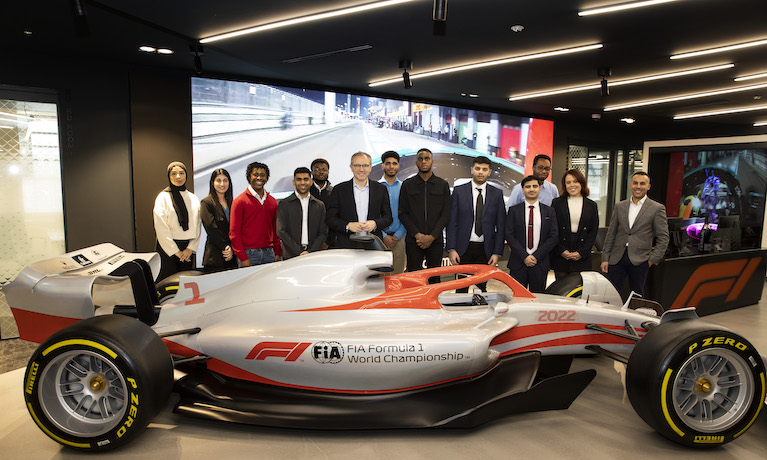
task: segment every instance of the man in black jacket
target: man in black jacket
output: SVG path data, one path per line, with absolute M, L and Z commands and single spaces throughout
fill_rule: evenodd
M 433 159 L 431 150 L 423 148 L 417 152 L 416 164 L 419 170 L 418 174 L 404 181 L 401 188 L 399 204 L 399 218 L 407 230 L 406 245 L 407 271 L 421 270 L 424 258 L 428 268 L 441 266 L 443 254 L 443 231 L 449 221 L 451 204 L 449 186 L 445 180 L 436 176 L 432 171 Z M 430 279 L 430 282 L 438 282 L 438 279 Z
M 356 248 L 362 246 L 349 239 L 351 234 L 367 232 L 372 233 L 382 239 L 382 230 L 392 224 L 392 218 L 387 188 L 380 183 L 368 179 L 372 167 L 370 155 L 364 152 L 358 152 L 352 155 L 350 168 L 354 176 L 352 180 L 339 183 L 334 186 L 327 204 L 327 222 L 329 229 L 337 234 L 336 248 Z
M 328 228 L 326 222 L 326 210 L 323 202 L 311 195 L 312 180 L 309 169 L 305 167 L 299 167 L 294 172 L 293 182 L 295 189 L 295 193 L 280 201 L 277 210 L 277 234 L 282 244 L 282 258 L 286 259 L 320 250 L 328 234 Z

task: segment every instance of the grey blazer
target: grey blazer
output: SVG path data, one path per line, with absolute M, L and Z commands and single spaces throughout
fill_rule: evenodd
M 662 259 L 669 242 L 668 226 L 665 206 L 648 198 L 642 206 L 636 218 L 633 226 L 629 229 L 628 215 L 630 199 L 619 202 L 614 209 L 605 239 L 602 255 L 602 261 L 614 265 L 620 261 L 627 247 L 628 249 L 628 256 L 633 265 L 639 265 L 650 260 L 654 264 L 658 264 Z

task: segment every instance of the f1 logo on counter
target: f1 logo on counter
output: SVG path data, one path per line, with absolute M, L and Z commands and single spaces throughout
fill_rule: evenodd
M 296 361 L 299 357 L 311 344 L 306 342 L 261 342 L 252 349 L 245 359 L 264 360 L 269 357 L 285 358 L 284 361 Z

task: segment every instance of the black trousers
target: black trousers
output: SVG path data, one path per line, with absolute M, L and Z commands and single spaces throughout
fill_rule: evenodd
M 548 270 L 544 270 L 540 268 L 540 264 L 532 267 L 523 266 L 522 268 L 515 270 L 510 270 L 510 274 L 514 279 L 534 293 L 542 293 L 546 287 L 546 282 L 548 274 Z
M 181 271 L 194 270 L 196 265 L 194 255 L 189 262 L 181 262 L 177 256 L 173 255 L 167 255 L 158 242 L 156 246 L 156 250 L 161 258 L 161 270 L 157 280 L 158 282 L 172 275 Z M 181 251 L 187 248 L 190 240 L 174 240 Z
M 637 266 L 632 263 L 628 256 L 628 251 L 624 249 L 624 254 L 620 261 L 615 265 L 609 265 L 608 270 L 607 277 L 620 293 L 627 275 L 628 277 L 631 290 L 643 296 L 644 294 L 644 286 L 649 270 L 649 265 L 647 261 Z
M 484 243 L 480 242 L 469 242 L 467 249 L 460 257 L 460 261 L 461 265 L 466 264 L 479 264 L 483 265 L 486 264 L 490 257 L 485 253 Z M 481 291 L 486 292 L 487 286 L 487 282 L 479 283 L 477 286 Z M 456 290 L 457 293 L 468 293 L 468 287 L 462 288 Z M 464 276 L 462 275 L 456 275 L 456 278 Z
M 442 239 L 436 239 L 429 248 L 423 249 L 418 246 L 413 236 L 406 235 L 406 246 L 407 272 L 422 270 L 422 265 L 425 257 L 427 268 L 441 267 L 443 255 L 443 243 Z M 434 284 L 440 281 L 438 276 L 429 278 L 429 283 Z

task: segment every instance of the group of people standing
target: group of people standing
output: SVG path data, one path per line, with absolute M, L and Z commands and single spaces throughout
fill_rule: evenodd
M 294 193 L 279 202 L 264 189 L 269 177 L 269 166 L 255 161 L 246 167 L 247 189 L 234 199 L 231 178 L 226 169 L 213 170 L 208 195 L 201 202 L 185 188 L 186 167 L 178 161 L 168 165 L 169 186 L 155 200 L 154 216 L 158 251 L 163 259 L 161 277 L 193 267 L 202 223 L 208 235 L 203 258 L 205 272 L 213 272 L 248 266 L 286 259 L 329 248 L 354 248 L 360 245 L 351 235 L 372 232 L 393 252 L 394 274 L 441 266 L 444 250 L 452 264 L 498 264 L 507 242 L 511 250 L 508 265 L 511 276 L 534 292 L 544 291 L 549 270 L 553 269 L 558 279 L 567 274 L 591 269 L 591 250 L 596 239 L 599 222 L 597 204 L 588 198 L 589 192 L 584 175 L 577 169 L 568 170 L 561 179 L 561 191 L 547 179 L 551 171 L 551 159 L 545 155 L 536 156 L 532 173 L 514 187 L 507 205 L 500 189 L 487 183 L 493 171 L 488 157 L 476 156 L 471 167 L 471 181 L 455 187 L 452 194 L 447 182 L 433 173 L 433 152 L 423 148 L 416 153 L 417 174 L 402 181 L 398 178 L 400 155 L 394 151 L 386 151 L 381 158 L 383 177 L 380 182 L 371 181 L 372 157 L 361 151 L 351 155 L 350 168 L 353 178 L 333 186 L 328 179 L 330 163 L 319 157 L 308 167 L 296 168 L 293 175 Z M 616 205 L 604 244 L 602 270 L 619 290 L 628 275 L 632 289 L 641 295 L 649 266 L 660 261 L 668 241 L 665 207 L 645 196 L 651 185 L 645 172 L 634 173 L 631 184 L 632 198 Z

